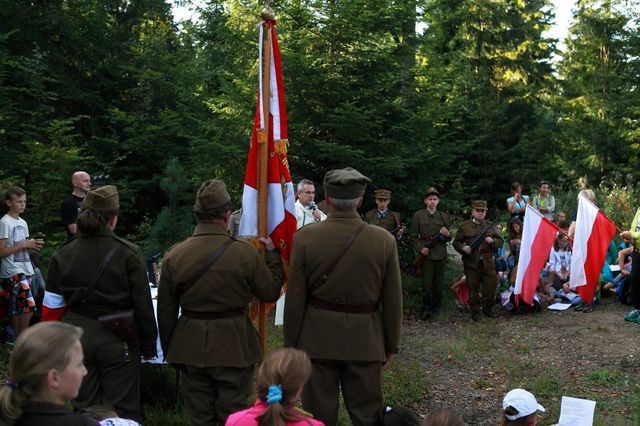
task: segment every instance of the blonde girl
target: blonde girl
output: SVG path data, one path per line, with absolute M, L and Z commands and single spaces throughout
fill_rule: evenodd
M 71 400 L 76 397 L 86 372 L 83 362 L 83 354 L 80 339 L 83 329 L 60 322 L 47 322 L 37 324 L 27 329 L 19 336 L 9 362 L 9 375 L 0 388 L 0 425 L 56 426 L 60 425 L 75 426 L 96 426 L 100 424 L 86 415 L 70 412 L 64 405 L 65 401 Z
M 304 384 L 307 380 L 311 371 L 311 363 L 305 352 L 291 348 L 281 348 L 266 355 L 263 362 L 258 371 L 257 384 L 257 394 L 258 398 L 252 408 L 235 413 L 228 417 L 225 425 L 242 426 L 262 426 L 309 425 L 314 426 L 325 425 L 321 422 L 316 420 L 309 414 L 296 407 Z

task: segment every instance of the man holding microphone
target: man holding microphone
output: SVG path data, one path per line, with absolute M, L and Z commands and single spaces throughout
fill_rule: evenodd
M 323 221 L 326 219 L 326 215 L 319 209 L 317 207 L 314 200 L 315 198 L 315 186 L 313 182 L 307 179 L 302 179 L 297 186 L 297 191 L 298 199 L 295 204 L 296 209 L 297 229 L 301 228 L 312 223 Z

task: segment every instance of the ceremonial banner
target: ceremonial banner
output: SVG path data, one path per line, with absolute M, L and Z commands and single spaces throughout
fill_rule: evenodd
M 533 300 L 539 280 L 540 273 L 548 258 L 555 239 L 557 236 L 558 230 L 557 226 L 543 216 L 535 209 L 527 204 L 524 220 L 520 252 L 514 290 L 516 305 L 520 298 L 529 305 L 533 305 Z
M 266 212 L 266 235 L 270 236 L 281 254 L 285 263 L 289 261 L 293 235 L 296 229 L 294 190 L 288 166 L 287 155 L 288 135 L 284 88 L 282 76 L 281 61 L 274 20 L 263 20 L 259 26 L 260 36 L 259 61 L 259 86 L 256 111 L 246 168 L 242 204 L 242 213 L 238 235 L 245 237 L 266 236 L 259 233 L 259 211 Z M 259 195 L 259 144 L 267 144 L 266 179 L 266 205 L 261 205 Z
M 581 195 L 578 201 L 578 206 L 571 264 L 570 285 L 571 289 L 576 289 L 581 298 L 588 303 L 592 303 L 601 270 L 605 260 L 608 247 L 616 232 L 615 224 L 596 206 L 585 197 Z

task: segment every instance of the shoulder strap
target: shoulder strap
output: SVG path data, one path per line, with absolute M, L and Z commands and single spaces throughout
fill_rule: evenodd
M 367 225 L 366 223 L 362 223 L 350 237 L 341 251 L 335 256 L 330 265 L 325 272 L 317 281 L 312 284 L 310 291 L 316 290 L 322 286 L 327 281 L 329 276 L 333 271 L 339 262 L 344 256 L 348 250 L 359 234 Z
M 120 244 L 117 243 L 111 247 L 111 248 L 107 253 L 98 267 L 92 276 L 91 280 L 85 292 L 85 295 L 83 299 L 85 302 L 91 296 L 98 281 L 102 275 L 104 271 L 111 261 L 116 252 L 120 249 Z
M 235 240 L 232 238 L 228 238 L 223 244 L 219 246 L 217 250 L 212 253 L 208 260 L 198 272 L 192 279 L 188 281 L 183 283 L 180 287 L 181 291 L 180 294 L 183 295 L 195 285 L 213 265 L 219 258 L 223 253 Z

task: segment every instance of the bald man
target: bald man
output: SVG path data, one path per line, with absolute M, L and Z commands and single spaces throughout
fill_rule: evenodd
M 72 183 L 73 189 L 72 193 L 68 194 L 63 201 L 61 207 L 61 212 L 62 222 L 67 232 L 69 238 L 74 237 L 76 233 L 76 219 L 84 198 L 91 188 L 91 179 L 89 174 L 83 171 L 77 171 L 72 176 Z

